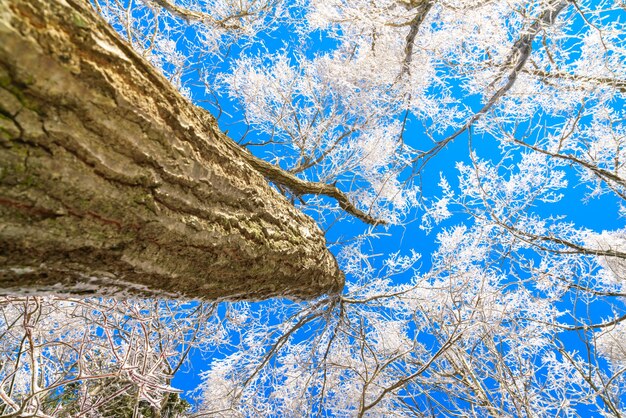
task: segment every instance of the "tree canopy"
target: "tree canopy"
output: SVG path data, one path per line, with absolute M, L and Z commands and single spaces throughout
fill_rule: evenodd
M 162 72 L 186 99 L 209 110 L 229 137 L 261 159 L 252 166 L 321 227 L 346 279 L 345 290 L 309 301 L 278 299 L 255 303 L 199 302 L 163 299 L 127 299 L 12 296 L 0 300 L 0 416 L 496 416 L 626 416 L 626 204 L 626 8 L 622 1 L 433 0 L 327 1 L 235 0 L 92 0 L 93 7 L 140 54 Z M 200 383 L 192 396 L 177 389 L 201 370 Z

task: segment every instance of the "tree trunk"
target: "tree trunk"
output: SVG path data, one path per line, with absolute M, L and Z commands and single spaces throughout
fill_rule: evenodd
M 190 103 L 136 53 L 94 12 L 85 0 L 2 0 L 0 7 L 0 294 L 20 293 L 120 294 L 206 298 L 256 299 L 277 296 L 308 298 L 340 290 L 344 280 L 318 226 L 267 184 L 263 176 L 248 163 L 251 156 L 220 132 L 210 114 Z

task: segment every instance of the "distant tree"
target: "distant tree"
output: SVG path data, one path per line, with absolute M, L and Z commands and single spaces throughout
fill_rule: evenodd
M 190 317 L 184 336 L 168 337 L 177 327 L 167 326 L 147 339 L 151 348 L 163 341 L 174 351 L 160 360 L 161 349 L 145 349 L 142 324 L 183 322 L 184 304 L 170 301 L 127 302 L 116 314 L 138 343 L 115 338 L 99 355 L 117 374 L 108 389 L 98 413 L 113 405 L 136 416 L 149 414 L 147 407 L 169 403 L 169 374 L 188 355 L 173 340 L 212 354 L 193 408 L 183 413 L 195 416 L 526 416 L 626 416 L 626 233 L 624 228 L 626 109 L 626 7 L 618 1 L 363 1 L 116 1 L 93 0 L 94 7 L 142 55 L 160 69 L 185 96 L 211 110 L 238 143 L 265 158 L 254 165 L 282 193 L 331 233 L 354 220 L 346 215 L 346 200 L 358 216 L 378 226 L 350 225 L 355 234 L 330 243 L 347 278 L 345 291 L 302 303 L 278 299 L 260 305 L 241 303 L 206 309 L 206 316 Z M 57 361 L 52 369 L 33 368 L 36 350 L 29 345 L 30 322 L 17 321 L 7 314 L 3 327 L 16 330 L 3 348 L 2 399 L 12 402 L 3 413 L 44 410 L 39 399 L 57 396 L 52 385 L 33 392 L 37 378 L 57 374 L 71 361 Z M 407 239 L 420 228 L 435 238 L 431 254 L 377 247 L 377 238 L 396 233 Z M 597 216 L 613 220 L 614 230 L 601 231 L 567 217 L 587 202 L 604 204 Z M 302 193 L 298 181 L 335 187 L 347 200 Z M 87 328 L 100 337 L 110 325 L 90 319 L 76 328 L 75 347 Z M 58 325 L 47 329 L 39 325 L 47 343 L 55 346 L 67 333 Z M 118 395 L 109 391 L 127 383 L 125 363 L 127 356 L 137 379 Z M 75 385 L 55 405 L 89 405 L 74 402 Z M 144 304 L 147 321 L 132 312 L 133 303 Z M 5 309 L 27 312 L 18 301 L 8 300 Z M 152 374 L 133 366 L 158 363 Z M 119 301 L 95 299 L 88 302 L 108 306 Z M 275 166 L 290 174 L 274 179 Z M 44 303 L 31 297 L 29 307 Z

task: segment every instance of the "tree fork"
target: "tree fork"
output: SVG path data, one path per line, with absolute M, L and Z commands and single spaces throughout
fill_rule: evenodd
M 159 74 L 139 56 L 82 0 L 10 0 L 0 3 L 0 294 L 16 293 L 120 294 L 201 298 L 257 299 L 275 296 L 310 298 L 342 289 L 344 277 L 325 244 L 325 237 L 313 220 L 296 209 L 266 182 L 263 175 L 250 165 L 250 156 L 219 131 L 214 120 L 207 112 L 190 104 Z

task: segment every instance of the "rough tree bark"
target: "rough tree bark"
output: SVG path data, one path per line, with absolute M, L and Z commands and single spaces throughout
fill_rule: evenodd
M 1 0 L 0 15 L 0 295 L 14 292 L 107 293 L 121 292 L 201 298 L 263 298 L 277 295 L 306 298 L 337 291 L 343 286 L 343 278 L 318 226 L 266 183 L 264 176 L 250 164 L 251 156 L 221 133 L 211 115 L 188 102 L 139 56 L 81 0 Z

